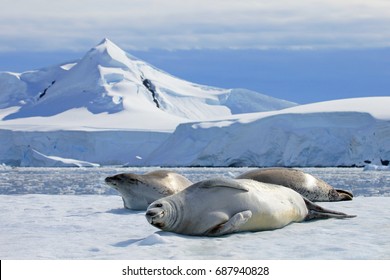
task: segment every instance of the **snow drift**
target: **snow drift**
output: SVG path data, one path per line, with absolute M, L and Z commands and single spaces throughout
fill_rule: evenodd
M 377 98 L 363 98 L 332 101 L 306 105 L 273 112 L 243 115 L 235 118 L 213 121 L 181 124 L 167 141 L 151 154 L 147 161 L 150 165 L 177 166 L 362 166 L 366 164 L 388 164 L 390 156 L 390 97 L 379 97 Z

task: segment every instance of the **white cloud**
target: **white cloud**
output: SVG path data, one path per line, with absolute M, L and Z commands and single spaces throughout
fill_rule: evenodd
M 78 1 L 74 0 L 63 1 L 41 0 L 2 0 L 2 8 L 0 12 L 0 50 L 13 49 L 29 49 L 50 50 L 67 49 L 82 50 L 96 44 L 102 37 L 108 37 L 124 48 L 133 49 L 162 48 L 168 49 L 205 48 L 310 48 L 343 47 L 390 47 L 390 1 L 384 0 L 298 0 L 294 1 L 284 0 L 273 1 L 257 0 L 234 1 L 230 0 L 167 0 L 163 1 L 151 0 L 113 0 L 109 1 L 91 0 Z

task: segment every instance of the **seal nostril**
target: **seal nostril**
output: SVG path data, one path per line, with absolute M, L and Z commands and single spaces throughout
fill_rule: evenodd
M 153 212 L 148 212 L 150 211 L 146 212 L 146 214 L 145 215 L 149 217 L 151 217 L 155 215 L 155 213 Z

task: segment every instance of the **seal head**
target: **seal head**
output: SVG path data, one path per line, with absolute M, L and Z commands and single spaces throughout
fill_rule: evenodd
M 133 210 L 145 210 L 149 205 L 149 204 L 158 199 L 164 197 L 174 194 L 182 190 L 193 183 L 183 176 L 177 173 L 165 170 L 157 170 L 145 174 L 123 173 L 105 178 L 106 184 L 118 191 L 122 197 L 124 203 L 124 207 Z
M 174 210 L 177 208 L 168 201 L 170 200 L 158 200 L 154 202 L 148 207 L 146 214 L 145 213 L 146 218 L 150 224 L 158 228 L 163 230 L 167 230 L 170 228 L 174 227 L 174 225 L 177 219 L 178 215 L 175 214 L 178 213 Z

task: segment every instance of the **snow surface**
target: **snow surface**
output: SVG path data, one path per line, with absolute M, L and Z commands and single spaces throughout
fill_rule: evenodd
M 220 120 L 181 124 L 169 138 L 145 160 L 145 165 L 180 166 L 363 166 L 369 163 L 380 165 L 390 159 L 390 103 L 390 97 L 372 97 L 340 100 L 304 105 L 277 111 L 240 115 Z
M 355 195 L 354 200 L 344 202 L 318 203 L 322 206 L 356 215 L 356 218 L 341 220 L 332 219 L 303 223 L 295 223 L 278 230 L 235 234 L 217 238 L 184 236 L 160 231 L 147 223 L 143 211 L 132 211 L 124 209 L 121 197 L 112 189 L 105 185 L 103 180 L 105 176 L 127 171 L 143 173 L 151 168 L 119 168 L 115 167 L 93 168 L 13 168 L 2 165 L 0 169 L 2 180 L 0 184 L 0 224 L 0 259 L 7 259 L 390 259 L 390 218 L 388 214 L 390 210 L 390 172 L 364 171 L 360 168 L 310 168 L 304 170 L 325 180 L 336 187 L 352 190 Z M 217 176 L 233 177 L 248 170 L 248 168 L 184 168 L 174 169 L 194 181 Z

